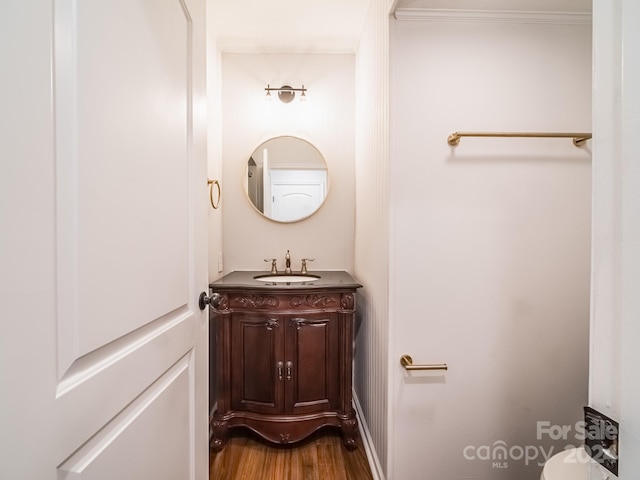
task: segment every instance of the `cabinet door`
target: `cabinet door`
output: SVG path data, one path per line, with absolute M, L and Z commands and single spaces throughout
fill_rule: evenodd
M 285 347 L 285 409 L 287 413 L 300 414 L 311 413 L 338 409 L 340 384 L 341 380 L 339 367 L 340 363 L 339 332 L 338 314 L 334 313 L 316 313 L 312 314 L 290 316 L 286 318 Z
M 283 402 L 283 385 L 285 368 L 282 356 L 283 344 L 282 320 L 280 316 L 264 314 L 238 313 L 233 315 L 232 321 L 231 370 L 231 406 L 233 410 L 269 414 L 281 413 Z

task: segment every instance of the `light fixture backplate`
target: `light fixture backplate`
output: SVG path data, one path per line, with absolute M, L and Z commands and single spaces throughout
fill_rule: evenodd
M 279 89 L 278 94 L 278 98 L 284 103 L 290 103 L 295 97 L 295 92 L 290 85 L 284 85 Z

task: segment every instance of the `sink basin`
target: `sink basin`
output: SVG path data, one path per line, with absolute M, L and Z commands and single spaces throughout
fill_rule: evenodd
M 296 274 L 288 275 L 280 274 L 276 275 L 267 274 L 263 275 L 259 275 L 254 277 L 255 280 L 271 283 L 295 283 L 312 282 L 320 278 L 320 276 L 310 274 L 302 275 L 294 275 Z

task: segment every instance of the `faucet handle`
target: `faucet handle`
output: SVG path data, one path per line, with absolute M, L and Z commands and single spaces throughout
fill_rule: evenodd
M 301 269 L 301 274 L 304 275 L 308 273 L 307 270 L 306 262 L 309 261 L 314 261 L 315 259 L 308 258 L 304 258 L 302 259 L 301 260 L 302 264 Z
M 271 262 L 271 269 L 270 273 L 273 275 L 277 275 L 278 271 L 277 270 L 277 263 L 276 265 L 277 260 L 276 258 L 273 258 L 269 259 L 264 259 L 265 262 Z

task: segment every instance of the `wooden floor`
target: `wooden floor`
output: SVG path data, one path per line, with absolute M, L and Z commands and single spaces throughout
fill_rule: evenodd
M 372 476 L 360 437 L 356 450 L 350 451 L 345 448 L 339 434 L 330 429 L 322 429 L 305 441 L 290 446 L 281 446 L 267 443 L 254 434 L 244 430 L 234 431 L 222 452 L 210 454 L 210 480 L 372 480 Z

